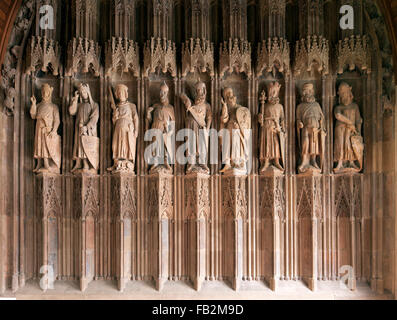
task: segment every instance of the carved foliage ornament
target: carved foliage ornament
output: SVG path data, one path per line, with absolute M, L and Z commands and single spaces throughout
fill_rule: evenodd
M 135 7 L 135 1 L 137 0 L 114 0 L 114 5 L 115 13 L 118 15 L 125 14 L 129 16 L 133 16 L 133 14 Z
M 186 215 L 187 219 L 200 219 L 209 217 L 210 207 L 210 203 L 209 180 L 205 178 L 201 178 L 196 178 L 185 179 L 185 201 Z
M 243 177 L 228 177 L 222 179 L 222 202 L 223 212 L 226 218 L 227 217 L 236 219 L 243 218 L 243 219 L 247 217 L 247 198 L 246 179 Z
M 284 0 L 275 1 L 273 0 L 260 0 L 260 8 L 261 12 L 265 11 L 269 14 L 274 15 L 285 15 L 286 1 Z
M 230 40 L 220 44 L 220 61 L 219 63 L 220 75 L 222 78 L 227 70 L 231 73 L 235 70 L 238 73 L 246 73 L 247 77 L 251 77 L 252 73 L 251 66 L 251 46 L 249 42 L 244 40 L 236 39 L 228 39 Z
M 83 177 L 84 180 L 83 201 L 82 219 L 84 220 L 90 216 L 96 219 L 99 217 L 99 178 L 95 177 Z
M 117 38 L 113 37 L 112 40 L 108 41 L 106 48 L 106 75 L 110 76 L 112 73 L 120 71 L 126 73 L 131 71 L 135 77 L 139 77 L 140 72 L 139 55 L 139 48 L 138 44 L 131 40 L 121 38 Z
M 191 39 L 182 44 L 182 76 L 185 77 L 189 73 L 200 72 L 204 73 L 208 72 L 209 76 L 213 78 L 215 74 L 214 65 L 214 46 L 210 41 L 202 39 Z
M 267 41 L 263 41 L 258 47 L 258 51 L 256 71 L 257 76 L 260 76 L 264 70 L 275 73 L 276 69 L 280 72 L 289 75 L 290 73 L 290 53 L 289 44 L 287 40 L 282 38 L 276 38 L 270 39 L 270 37 Z
M 144 51 L 144 76 L 147 77 L 151 74 L 155 72 L 158 67 L 163 73 L 170 72 L 171 76 L 175 78 L 177 74 L 176 63 L 176 48 L 175 43 L 169 40 L 157 38 L 157 39 L 152 38 L 145 44 Z
M 60 47 L 57 41 L 43 37 L 37 36 L 33 36 L 30 40 L 28 47 L 27 54 L 27 66 L 26 73 L 29 74 L 36 71 L 37 68 L 46 73 L 49 71 L 55 76 L 58 76 L 59 72 L 60 64 Z
M 306 38 L 296 42 L 294 74 L 297 76 L 302 74 L 306 71 L 311 73 L 315 69 L 323 75 L 329 74 L 329 47 L 328 40 L 321 36 L 309 36 Z
M 43 214 L 42 218 L 47 220 L 50 216 L 52 217 L 61 216 L 62 207 L 61 194 L 62 194 L 61 187 L 61 182 L 60 177 L 50 176 L 43 175 L 40 179 L 43 182 L 38 182 L 43 184 L 43 189 L 41 194 L 43 194 L 43 210 L 42 214 Z
M 84 73 L 88 73 L 90 70 L 97 78 L 100 73 L 100 57 L 101 49 L 98 43 L 97 43 L 92 40 L 86 39 L 80 38 L 74 38 L 69 42 L 67 62 L 67 70 L 66 75 L 70 76 L 74 75 L 79 72 Z
M 368 47 L 368 43 L 367 38 L 364 34 L 363 38 L 359 35 L 355 36 L 353 34 L 350 38 L 346 38 L 342 41 L 340 40 L 337 46 L 336 52 L 337 60 L 337 73 L 342 74 L 348 65 L 349 71 L 353 71 L 357 68 L 364 72 L 371 73 L 371 55 Z
M 314 176 L 312 177 L 302 177 L 298 179 L 297 184 L 298 196 L 297 211 L 298 215 L 298 219 L 305 218 L 322 218 L 322 193 L 321 176 Z

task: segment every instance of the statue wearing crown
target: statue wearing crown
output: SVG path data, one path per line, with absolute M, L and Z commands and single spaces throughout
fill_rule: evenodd
M 276 173 L 280 173 L 284 172 L 285 160 L 285 131 L 284 108 L 279 102 L 279 93 L 281 86 L 278 82 L 275 82 L 270 84 L 268 91 L 268 101 L 266 104 L 266 96 L 265 91 L 262 92 L 260 100 L 261 104 L 261 109 L 258 118 L 260 126 L 260 141 L 259 145 L 260 151 L 260 160 L 261 164 L 260 171 L 260 175 L 271 171 Z

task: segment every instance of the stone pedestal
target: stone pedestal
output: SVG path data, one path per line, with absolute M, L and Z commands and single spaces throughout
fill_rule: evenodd
M 282 226 L 285 218 L 285 176 L 272 173 L 270 174 L 259 176 L 259 206 L 261 222 L 262 243 L 261 244 L 261 264 L 263 267 L 262 274 L 265 280 L 268 284 L 271 290 L 275 291 L 281 274 L 280 270 L 281 260 L 281 240 L 283 232 Z
M 74 194 L 74 206 L 75 216 L 78 221 L 79 231 L 78 229 L 79 239 L 78 257 L 79 265 L 80 287 L 81 291 L 85 291 L 88 285 L 95 278 L 95 251 L 96 247 L 95 240 L 95 236 L 99 215 L 99 209 L 100 180 L 99 176 L 81 173 L 74 177 L 74 186 L 73 190 Z
M 112 215 L 115 220 L 115 228 L 114 232 L 115 238 L 115 248 L 116 258 L 115 262 L 116 266 L 116 275 L 118 287 L 118 290 L 123 291 L 127 282 L 132 279 L 132 262 L 134 249 L 132 245 L 132 235 L 134 231 L 134 224 L 136 225 L 137 210 L 136 189 L 136 177 L 134 174 L 124 173 L 117 173 L 111 176 L 111 183 L 112 199 L 111 204 Z
M 206 222 L 210 212 L 210 176 L 206 174 L 196 173 L 190 173 L 185 176 L 184 184 L 185 196 L 185 216 L 188 241 L 187 245 L 188 253 L 188 267 L 189 277 L 194 286 L 195 290 L 200 290 L 203 281 L 205 277 L 206 272 Z
M 247 218 L 248 211 L 247 190 L 247 176 L 229 176 L 227 175 L 222 177 L 221 185 L 222 191 L 222 212 L 224 224 L 224 268 L 226 277 L 230 282 L 234 290 L 239 290 L 242 278 L 243 270 L 243 220 Z
M 296 177 L 296 196 L 297 234 L 298 238 L 297 241 L 299 268 L 299 275 L 308 286 L 310 290 L 315 291 L 317 286 L 318 268 L 318 263 L 317 259 L 318 253 L 318 228 L 317 224 L 318 220 L 322 218 L 323 214 L 323 203 L 322 199 L 323 195 L 323 191 L 322 176 L 318 174 L 313 173 L 311 174 L 301 174 Z
M 155 281 L 157 290 L 160 291 L 163 287 L 169 276 L 169 253 L 170 249 L 169 232 L 169 223 L 174 215 L 174 180 L 172 175 L 161 173 L 156 173 L 148 176 L 147 181 L 148 192 L 145 196 L 148 207 L 152 233 L 151 241 L 152 240 L 151 248 L 152 252 L 152 264 L 151 268 L 153 277 Z
M 56 280 L 58 273 L 58 263 L 59 259 L 58 255 L 59 237 L 59 231 L 62 214 L 62 179 L 59 174 L 45 173 L 41 173 L 35 176 L 36 204 L 36 213 L 42 222 L 40 227 L 42 236 L 41 240 L 42 242 L 40 272 L 44 274 L 45 280 L 40 282 L 40 286 L 44 291 L 50 288 L 52 280 Z

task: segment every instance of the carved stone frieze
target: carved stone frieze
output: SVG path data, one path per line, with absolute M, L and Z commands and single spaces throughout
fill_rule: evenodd
M 43 37 L 37 36 L 33 36 L 30 40 L 28 47 L 26 58 L 27 60 L 27 64 L 26 73 L 30 74 L 34 72 L 39 68 L 45 73 L 49 72 L 53 74 L 54 76 L 58 76 L 60 67 L 60 47 L 57 41 Z
M 93 175 L 84 174 L 80 174 L 74 177 L 74 186 L 75 208 L 77 212 L 75 212 L 75 217 L 84 221 L 89 217 L 91 217 L 95 220 L 99 220 L 99 198 L 100 190 L 99 188 L 100 184 L 99 180 L 99 176 Z
M 38 213 L 40 217 L 44 220 L 51 218 L 60 218 L 62 215 L 62 180 L 60 175 L 51 174 L 45 173 L 36 176 L 37 187 L 38 186 L 36 195 L 37 203 Z
M 210 211 L 211 204 L 210 203 L 210 193 L 209 176 L 201 174 L 191 174 L 186 177 L 185 182 L 185 204 L 186 212 L 185 217 L 192 220 L 205 218 L 204 219 L 208 218 Z
M 139 47 L 137 43 L 132 40 L 125 39 L 121 38 L 117 38 L 113 37 L 112 40 L 109 40 L 106 46 L 106 64 L 105 71 L 107 76 L 109 76 L 113 73 L 122 72 L 126 73 L 131 72 L 135 77 L 139 77 L 140 73 L 139 52 Z
M 176 62 L 176 48 L 175 43 L 169 40 L 157 38 L 158 39 L 152 38 L 148 40 L 144 47 L 144 76 L 147 77 L 151 74 L 156 72 L 157 67 L 161 72 L 165 73 L 169 72 L 172 77 L 176 77 L 177 73 Z
M 322 218 L 322 202 L 322 177 L 318 175 L 309 175 L 305 176 L 297 176 L 297 213 L 298 219 L 307 218 Z
M 173 219 L 174 201 L 174 195 L 173 176 L 160 174 L 151 174 L 148 179 L 149 186 L 148 203 L 149 212 L 151 219 Z
M 294 75 L 298 76 L 302 74 L 306 71 L 311 73 L 316 70 L 323 75 L 329 74 L 329 47 L 328 40 L 321 36 L 312 35 L 314 36 L 308 36 L 296 42 L 295 55 Z
M 261 218 L 273 218 L 285 219 L 285 186 L 284 177 L 280 176 L 272 175 L 260 177 L 259 186 L 260 193 L 259 198 L 259 206 Z
M 342 74 L 347 66 L 350 72 L 357 68 L 363 72 L 371 73 L 371 54 L 368 45 L 368 41 L 366 36 L 353 35 L 349 38 L 345 38 L 344 41 L 340 40 L 337 46 L 336 51 L 337 66 L 336 66 L 338 74 Z
M 67 59 L 67 63 L 66 76 L 73 76 L 79 72 L 85 74 L 91 71 L 98 78 L 100 74 L 100 63 L 101 49 L 98 43 L 95 42 L 95 41 L 84 38 L 78 38 L 74 38 L 69 42 Z
M 247 41 L 239 39 L 229 39 L 229 41 L 226 41 L 220 44 L 220 58 L 219 65 L 220 77 L 223 77 L 226 71 L 232 72 L 235 71 L 238 73 L 245 73 L 248 77 L 252 77 L 251 60 L 251 44 Z
M 192 73 L 196 72 L 200 73 L 204 73 L 208 72 L 211 78 L 215 76 L 214 63 L 214 48 L 213 44 L 209 41 L 204 39 L 200 39 L 191 39 L 182 44 L 182 76 L 185 77 L 189 72 Z
M 246 177 L 240 176 L 226 176 L 222 178 L 222 204 L 223 212 L 224 216 L 229 218 L 236 219 L 242 218 L 243 219 L 247 218 L 248 214 L 248 198 L 246 184 Z
M 112 191 L 112 211 L 114 217 L 123 220 L 128 218 L 131 219 L 136 219 L 137 215 L 137 201 L 136 178 L 130 174 L 126 174 L 120 173 L 118 174 L 112 175 L 111 181 Z
M 270 37 L 267 41 L 262 41 L 258 47 L 257 58 L 256 75 L 259 76 L 266 70 L 266 72 L 271 72 L 275 73 L 276 70 L 287 75 L 291 74 L 290 73 L 290 51 L 289 44 L 287 40 L 282 38 L 275 38 L 271 39 Z

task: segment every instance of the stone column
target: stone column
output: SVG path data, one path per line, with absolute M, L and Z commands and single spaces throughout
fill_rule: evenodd
M 224 235 L 223 239 L 224 251 L 224 264 L 225 276 L 230 282 L 234 290 L 239 290 L 243 274 L 243 224 L 248 215 L 248 201 L 247 196 L 248 192 L 247 185 L 247 176 L 225 175 L 227 176 L 222 176 L 221 186 L 222 198 L 222 212 L 224 227 Z
M 82 173 L 75 176 L 73 182 L 74 186 L 73 190 L 74 194 L 74 206 L 75 216 L 78 220 L 79 238 L 78 255 L 79 267 L 80 287 L 81 291 L 85 291 L 89 283 L 94 280 L 96 267 L 96 234 L 98 226 L 99 212 L 99 197 L 100 191 L 99 186 L 100 184 L 98 175 L 91 175 Z
M 112 214 L 115 220 L 115 233 L 116 275 L 118 286 L 118 290 L 123 291 L 127 282 L 133 277 L 132 272 L 132 259 L 134 258 L 133 253 L 136 249 L 133 246 L 132 238 L 134 233 L 134 225 L 136 221 L 137 214 L 136 183 L 136 179 L 135 175 L 127 173 L 117 173 L 111 176 Z
M 199 291 L 206 274 L 206 224 L 210 211 L 210 176 L 206 174 L 196 173 L 191 173 L 185 176 L 184 184 L 185 196 L 185 218 L 188 240 L 187 238 L 188 270 L 190 279 L 193 283 L 195 289 Z
M 318 268 L 317 256 L 318 250 L 318 219 L 322 219 L 323 209 L 323 177 L 318 174 L 301 174 L 296 176 L 296 205 L 298 241 L 297 245 L 298 247 L 299 275 L 308 286 L 310 290 L 315 291 L 317 286 Z
M 40 282 L 41 287 L 44 291 L 51 288 L 51 282 L 57 278 L 59 266 L 58 261 L 59 232 L 62 214 L 62 179 L 59 174 L 41 173 L 35 177 L 36 203 L 36 214 L 41 220 L 40 232 L 42 245 L 41 248 L 41 263 L 39 267 L 39 272 L 45 274 L 45 280 Z
M 262 235 L 261 252 L 263 255 L 261 259 L 261 264 L 263 267 L 262 275 L 269 286 L 271 290 L 275 291 L 281 276 L 280 267 L 281 269 L 281 257 L 282 249 L 281 240 L 285 234 L 284 232 L 285 222 L 285 179 L 284 175 L 279 175 L 272 173 L 259 176 L 259 204 L 261 223 L 262 227 L 261 229 Z
M 152 233 L 151 240 L 152 240 L 151 247 L 151 261 L 152 263 L 151 268 L 153 279 L 155 280 L 156 288 L 159 292 L 162 289 L 169 276 L 169 258 L 170 246 L 169 233 L 170 219 L 173 219 L 174 213 L 174 180 L 172 174 L 156 173 L 148 176 L 147 180 L 148 192 L 146 195 L 146 201 L 148 208 Z

